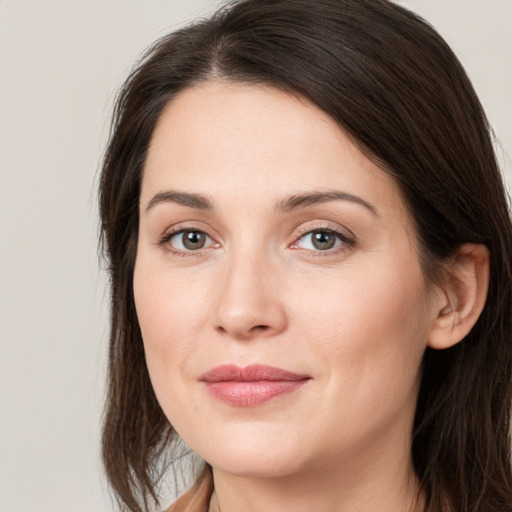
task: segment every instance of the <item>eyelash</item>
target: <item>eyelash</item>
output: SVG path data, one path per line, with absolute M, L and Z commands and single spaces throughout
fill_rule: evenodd
M 331 226 L 321 226 L 312 228 L 305 228 L 299 232 L 295 240 L 289 247 L 310 256 L 320 257 L 331 256 L 352 249 L 356 246 L 355 238 Z M 157 245 L 161 247 L 168 252 L 181 257 L 185 257 L 196 256 L 211 248 L 211 246 L 206 247 L 195 250 L 188 250 L 176 249 L 169 245 L 170 240 L 177 235 L 187 232 L 192 232 L 201 233 L 208 237 L 213 242 L 212 246 L 219 245 L 208 233 L 203 230 L 193 226 L 180 226 L 179 228 L 164 234 L 158 240 Z M 314 233 L 326 233 L 335 235 L 337 239 L 341 242 L 338 246 L 324 250 L 320 250 L 304 249 L 297 246 L 300 240 L 307 235 L 311 235 Z
M 290 247 L 295 250 L 303 252 L 309 256 L 320 257 L 326 257 L 335 255 L 355 248 L 356 244 L 355 238 L 352 234 L 350 235 L 332 226 L 320 226 L 312 228 L 310 227 L 305 228 L 299 232 L 295 240 Z M 324 250 L 317 249 L 319 250 L 304 249 L 298 246 L 299 241 L 307 235 L 311 235 L 315 233 L 325 233 L 334 235 L 341 242 L 339 246 Z
M 168 252 L 181 257 L 185 257 L 196 256 L 205 250 L 209 249 L 211 247 L 202 248 L 195 250 L 188 250 L 176 249 L 172 247 L 169 243 L 172 238 L 177 235 L 188 232 L 202 233 L 203 234 L 213 241 L 213 245 L 218 245 L 210 235 L 205 231 L 194 226 L 180 226 L 180 227 L 170 232 L 166 233 L 159 238 L 157 245 L 161 247 Z

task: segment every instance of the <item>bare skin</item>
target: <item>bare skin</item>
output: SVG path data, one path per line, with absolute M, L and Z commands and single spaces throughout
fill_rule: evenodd
M 362 154 L 330 118 L 308 102 L 269 88 L 212 81 L 184 91 L 168 105 L 154 132 L 144 172 L 140 205 L 139 241 L 134 281 L 135 300 L 153 386 L 166 416 L 185 442 L 213 467 L 215 492 L 211 502 L 210 512 L 334 512 L 420 512 L 424 502 L 411 463 L 411 432 L 420 379 L 420 364 L 427 345 L 443 348 L 459 341 L 472 320 L 464 322 L 466 309 L 476 312 L 484 303 L 469 292 L 460 300 L 460 285 L 454 293 L 427 285 L 419 261 L 412 222 L 393 179 Z M 236 397 L 215 394 L 202 376 L 223 364 L 242 368 L 257 364 L 278 368 L 305 377 L 299 386 L 264 400 L 256 392 Z M 485 262 L 485 253 L 474 248 L 465 262 L 473 276 L 480 275 L 485 300 L 485 272 L 477 272 L 475 261 Z

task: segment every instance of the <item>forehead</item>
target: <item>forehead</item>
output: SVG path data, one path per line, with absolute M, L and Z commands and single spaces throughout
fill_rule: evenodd
M 404 210 L 405 206 L 393 178 L 382 170 L 362 153 L 331 117 L 306 100 L 266 86 L 242 84 L 223 81 L 211 81 L 188 89 L 177 95 L 165 108 L 155 128 L 151 141 L 143 177 L 141 202 L 148 201 L 154 194 L 167 189 L 201 193 L 219 200 L 239 200 L 241 207 L 246 206 L 257 198 L 270 201 L 294 194 L 334 188 L 380 203 L 384 210 L 396 208 Z

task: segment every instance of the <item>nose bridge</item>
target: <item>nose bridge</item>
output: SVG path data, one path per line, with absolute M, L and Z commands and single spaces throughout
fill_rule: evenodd
M 217 308 L 216 328 L 221 331 L 239 339 L 252 338 L 258 335 L 268 335 L 282 331 L 286 324 L 286 318 L 284 306 L 281 302 L 280 295 L 276 290 L 277 269 L 271 260 L 270 255 L 259 247 L 249 246 L 233 248 L 225 260 L 226 270 L 220 283 Z

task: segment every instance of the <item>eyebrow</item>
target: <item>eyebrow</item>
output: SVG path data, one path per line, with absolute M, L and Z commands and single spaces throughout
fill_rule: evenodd
M 378 216 L 378 212 L 374 206 L 365 200 L 359 197 L 349 193 L 341 191 L 329 191 L 325 192 L 310 192 L 294 195 L 280 201 L 276 205 L 276 211 L 289 212 L 297 209 L 304 208 L 327 202 L 338 201 L 348 201 L 362 206 L 368 210 L 373 214 Z M 213 205 L 212 201 L 202 194 L 171 191 L 163 191 L 156 193 L 146 206 L 147 211 L 159 204 L 169 202 L 200 210 L 213 210 Z
M 371 204 L 365 200 L 359 197 L 349 193 L 341 191 L 331 190 L 333 191 L 321 192 L 310 192 L 302 194 L 294 195 L 277 203 L 276 209 L 283 212 L 288 212 L 296 209 L 309 207 L 317 204 L 334 201 L 348 201 L 360 205 L 367 209 L 373 214 L 377 216 L 379 215 L 376 208 Z
M 164 191 L 162 192 L 158 192 L 149 202 L 146 207 L 146 211 L 147 211 L 159 204 L 169 202 L 175 203 L 192 208 L 202 210 L 209 210 L 213 209 L 213 204 L 208 198 L 202 195 L 194 193 L 188 193 L 172 191 Z

